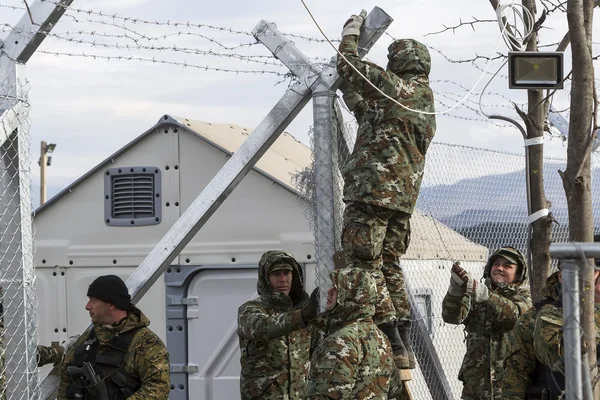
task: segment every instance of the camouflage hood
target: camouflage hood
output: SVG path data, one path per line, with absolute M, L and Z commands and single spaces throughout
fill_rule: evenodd
M 413 39 L 400 39 L 394 41 L 388 48 L 388 64 L 387 69 L 399 76 L 408 74 L 429 76 L 431 68 L 431 58 L 427 47 L 423 44 Z
M 375 306 L 377 299 L 377 290 L 375 281 L 368 272 L 359 268 L 345 268 L 330 272 L 332 284 L 337 287 L 337 305 L 327 313 L 328 327 L 328 332 L 331 333 L 349 323 L 370 318 L 375 314 Z
M 516 275 L 515 283 L 499 285 L 502 287 L 516 288 L 520 288 L 527 279 L 528 270 L 527 269 L 527 264 L 524 255 L 517 249 L 509 246 L 505 246 L 495 251 L 489 258 L 484 270 L 483 276 L 486 285 L 490 288 L 492 287 L 491 278 L 490 279 L 491 268 L 493 264 L 498 257 L 502 257 L 517 265 L 518 269 Z
M 549 276 L 546 281 L 546 285 L 544 289 L 544 296 L 551 298 L 555 300 L 561 300 L 562 296 L 562 286 L 558 276 L 559 272 L 557 271 Z
M 291 254 L 283 251 L 269 251 L 264 253 L 259 262 L 257 291 L 262 301 L 272 308 L 279 310 L 285 310 L 301 306 L 306 302 L 308 297 L 303 288 L 303 277 L 301 267 Z M 282 263 L 285 263 L 292 267 L 292 275 L 293 277 L 289 297 L 273 290 L 269 284 L 268 275 L 274 270 L 275 266 Z

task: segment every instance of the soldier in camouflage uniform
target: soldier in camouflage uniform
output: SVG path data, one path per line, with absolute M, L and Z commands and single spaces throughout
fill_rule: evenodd
M 419 192 L 424 170 L 426 152 L 434 135 L 436 126 L 435 115 L 406 110 L 395 102 L 411 109 L 430 113 L 434 113 L 434 98 L 429 83 L 431 60 L 427 48 L 421 43 L 412 39 L 395 40 L 388 48 L 388 64 L 386 69 L 360 59 L 357 51 L 361 27 L 366 11 L 358 16 L 353 15 L 344 27 L 339 51 L 345 58 L 338 56 L 337 70 L 349 89 L 345 90 L 344 99 L 357 116 L 359 126 L 355 146 L 344 169 L 344 200 L 346 204 L 342 241 L 347 267 L 356 267 L 370 270 L 378 286 L 378 299 L 374 321 L 390 339 L 398 369 L 414 368 L 414 355 L 409 343 L 410 310 L 399 259 L 406 252 L 410 239 L 410 220 Z M 391 98 L 385 97 L 373 85 Z
M 387 399 L 390 386 L 390 380 L 395 371 L 390 344 L 386 337 L 373 322 L 377 292 L 375 281 L 366 271 L 356 268 L 344 268 L 330 273 L 333 286 L 328 293 L 325 317 L 327 328 L 326 337 L 317 347 L 311 360 L 311 364 L 306 392 L 307 399 L 317 400 L 336 399 L 354 400 L 359 399 Z
M 97 399 L 97 387 L 86 387 L 84 379 L 78 374 L 70 374 L 70 366 L 80 368 L 86 361 L 94 366 L 95 372 L 101 378 L 106 377 L 103 381 L 110 399 L 124 399 L 135 400 L 158 399 L 168 400 L 170 390 L 170 367 L 168 350 L 158 336 L 148 328 L 150 321 L 142 312 L 131 304 L 126 285 L 120 278 L 114 275 L 106 275 L 98 278 L 89 286 L 88 293 L 89 300 L 86 306 L 94 327 L 81 335 L 65 354 L 61 367 L 58 400 L 78 398 Z
M 529 289 L 523 287 L 527 274 L 527 267 L 523 255 L 517 250 L 511 247 L 503 247 L 492 254 L 485 267 L 483 275 L 484 284 L 476 280 L 456 263 L 452 268 L 450 286 L 442 304 L 442 317 L 445 322 L 458 325 L 463 323 L 466 334 L 466 352 L 457 378 L 463 382 L 462 400 L 489 400 L 502 398 L 501 383 L 504 378 L 503 364 L 506 354 L 508 335 L 521 315 L 532 306 Z
M 304 290 L 302 269 L 291 254 L 281 251 L 269 251 L 264 253 L 259 262 L 257 289 L 259 297 L 240 306 L 238 312 L 238 333 L 241 356 L 241 366 L 240 389 L 242 400 L 251 399 L 273 400 L 277 399 L 296 400 L 305 399 L 304 393 L 310 360 L 311 339 L 315 344 L 318 339 L 317 335 L 308 325 L 318 314 L 317 289 L 309 297 Z
M 504 378 L 501 383 L 503 399 L 513 400 L 534 399 L 542 399 L 543 392 L 548 390 L 546 367 L 537 360 L 534 349 L 534 331 L 536 316 L 539 311 L 544 305 L 552 303 L 561 299 L 561 284 L 559 280 L 559 272 L 555 272 L 547 278 L 546 285 L 544 292 L 545 298 L 537 303 L 522 315 L 512 331 L 508 333 L 507 348 L 508 357 L 506 357 Z
M 545 305 L 540 309 L 535 322 L 534 339 L 534 345 L 535 353 L 539 361 L 549 368 L 547 379 L 550 391 L 550 400 L 560 399 L 565 389 L 564 362 L 563 319 L 562 298 L 553 303 Z M 595 316 L 597 354 L 600 362 L 600 259 L 596 259 L 595 286 Z

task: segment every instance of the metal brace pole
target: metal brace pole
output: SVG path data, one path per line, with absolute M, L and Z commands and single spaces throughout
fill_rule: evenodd
M 315 225 L 316 229 L 315 236 L 317 271 L 321 272 L 321 277 L 327 277 L 326 271 L 333 270 L 333 256 L 336 250 L 336 212 L 334 185 L 335 184 L 333 158 L 333 108 L 335 93 L 325 85 L 319 82 L 313 90 L 314 146 L 315 195 L 317 208 Z M 321 299 L 325 300 L 329 281 L 320 284 Z
M 553 243 L 550 247 L 550 255 L 555 258 L 563 259 L 561 263 L 563 294 L 563 331 L 566 394 L 566 398 L 576 400 L 583 399 L 583 361 L 581 351 L 580 298 L 579 275 L 579 267 L 576 261 L 589 258 L 600 258 L 600 243 Z
M 583 398 L 582 385 L 581 337 L 579 294 L 579 273 L 577 263 L 571 259 L 561 261 L 562 281 L 563 317 L 564 352 L 566 397 L 568 399 L 579 400 Z
M 569 124 L 566 120 L 560 113 L 555 110 L 553 106 L 550 106 L 548 113 L 548 122 L 560 131 L 560 132 L 567 140 L 569 135 Z M 599 130 L 595 132 L 596 137 L 592 144 L 591 150 L 592 152 L 596 150 L 600 147 L 600 137 L 598 136 Z
M 4 332 L 3 336 L 5 367 L 5 387 L 0 388 L 6 399 L 37 398 L 37 363 L 35 348 L 37 341 L 35 304 L 31 304 L 31 296 L 35 294 L 35 277 L 33 261 L 33 241 L 30 188 L 31 178 L 29 171 L 29 141 L 24 120 L 15 119 L 14 131 L 0 146 L 0 266 L 2 294 Z M 13 71 L 19 75 L 13 92 L 18 101 L 23 101 L 19 85 L 25 84 L 24 66 L 17 66 Z M 25 117 L 23 111 L 20 116 Z
M 412 320 L 416 322 L 411 326 L 411 337 L 415 339 L 416 347 L 424 350 L 415 352 L 416 358 L 422 369 L 425 367 L 429 373 L 423 373 L 423 377 L 433 399 L 440 400 L 454 400 L 453 393 L 438 355 L 425 323 L 426 317 L 417 303 L 413 295 L 409 295 L 409 300 Z M 406 291 L 411 292 L 410 284 L 406 281 Z

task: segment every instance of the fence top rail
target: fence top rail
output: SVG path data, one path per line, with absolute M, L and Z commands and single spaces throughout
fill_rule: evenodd
M 561 259 L 572 259 L 591 258 L 600 258 L 600 243 L 580 242 L 571 242 L 569 243 L 552 243 L 550 246 L 550 253 L 551 257 Z

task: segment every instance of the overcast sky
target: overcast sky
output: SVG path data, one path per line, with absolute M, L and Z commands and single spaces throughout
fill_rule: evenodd
M 300 0 L 263 0 L 259 2 L 221 0 L 203 8 L 204 2 L 185 0 L 75 0 L 72 6 L 27 64 L 27 72 L 31 86 L 31 125 L 34 182 L 39 181 L 39 141 L 44 140 L 58 144 L 48 174 L 49 197 L 149 128 L 164 114 L 217 123 L 231 123 L 254 129 L 285 92 L 290 79 L 272 73 L 260 74 L 213 70 L 288 72 L 249 34 L 261 19 L 275 22 L 281 32 L 322 40 L 309 41 L 299 37 L 293 39 L 299 49 L 318 63 L 330 59 L 335 52 L 323 39 Z M 451 64 L 444 56 L 456 60 L 493 55 L 495 49 L 506 54 L 506 45 L 499 43 L 500 29 L 496 23 L 482 23 L 435 35 L 426 35 L 473 19 L 494 20 L 495 14 L 487 0 L 462 0 L 455 2 L 443 0 L 381 0 L 377 1 L 335 0 L 322 1 L 305 0 L 326 35 L 339 40 L 342 24 L 352 14 L 378 5 L 394 18 L 394 22 L 368 56 L 370 60 L 385 66 L 386 48 L 393 38 L 412 37 L 430 46 L 433 62 L 431 78 L 436 97 L 436 110 L 443 111 L 454 105 L 477 83 L 483 72 L 470 64 Z M 521 153 L 523 148 L 520 134 L 512 127 L 490 123 L 478 111 L 479 94 L 500 66 L 498 60 L 492 64 L 463 106 L 437 117 L 436 141 Z M 483 111 L 515 117 L 510 102 L 524 103 L 525 91 L 507 90 L 506 67 L 490 83 L 482 97 Z M 567 30 L 565 13 L 552 13 L 542 33 L 541 44 L 557 43 Z M 0 20 L 5 22 L 3 38 L 25 13 L 21 0 L 0 0 Z M 312 121 L 311 103 L 286 130 L 304 143 L 310 143 L 308 134 Z M 546 142 L 547 155 L 563 157 L 567 148 L 559 139 Z M 567 108 L 569 99 L 567 89 L 554 101 L 558 108 Z M 120 56 L 166 61 L 171 64 L 115 59 Z M 73 57 L 63 53 L 96 55 L 113 59 Z M 166 21 L 190 23 L 190 27 L 166 25 Z M 138 18 L 154 23 L 132 22 L 124 17 Z M 174 63 L 208 67 L 208 70 L 178 65 Z M 570 70 L 569 48 L 564 69 Z M 147 50 L 151 46 L 164 48 L 160 50 Z M 111 19 L 95 12 L 116 16 Z M 78 12 L 77 7 L 93 13 Z M 479 68 L 486 68 L 486 64 L 480 61 Z M 205 55 L 209 50 L 219 55 Z M 167 50 L 174 47 L 182 51 Z

